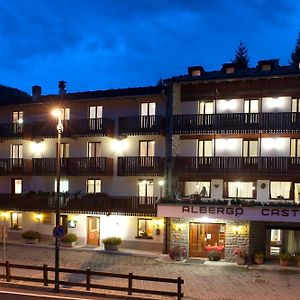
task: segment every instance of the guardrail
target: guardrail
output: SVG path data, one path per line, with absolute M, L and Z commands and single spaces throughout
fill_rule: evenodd
M 74 274 L 79 274 L 84 275 L 86 281 L 77 282 L 71 281 L 59 280 L 59 285 L 70 286 L 85 287 L 88 292 L 92 289 L 102 289 L 126 292 L 130 295 L 134 293 L 177 297 L 177 300 L 181 300 L 184 295 L 182 291 L 182 285 L 184 284 L 184 280 L 180 277 L 176 279 L 157 277 L 152 277 L 136 275 L 132 273 L 126 274 L 111 273 L 105 272 L 93 271 L 89 268 L 83 270 L 64 268 L 59 268 L 59 273 Z M 45 264 L 42 266 L 36 266 L 16 264 L 12 264 L 7 261 L 4 263 L 0 263 L 0 266 L 5 268 L 5 274 L 0 276 L 0 278 L 4 278 L 7 282 L 11 282 L 13 280 L 42 283 L 45 286 L 55 283 L 54 279 L 49 279 L 49 273 L 54 275 L 55 269 L 54 267 L 50 267 Z M 166 291 L 149 289 L 145 289 L 134 287 L 134 281 L 145 281 L 175 284 L 177 287 L 177 291 Z M 126 282 L 119 286 L 113 285 L 100 284 L 92 283 L 92 278 L 95 279 L 98 277 L 104 277 L 117 278 L 128 282 L 126 287 Z M 25 276 L 18 276 L 12 275 L 11 268 L 20 269 L 41 271 L 41 278 Z

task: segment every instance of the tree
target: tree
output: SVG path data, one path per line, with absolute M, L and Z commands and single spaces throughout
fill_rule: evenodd
M 298 68 L 300 60 L 300 33 L 299 31 L 294 51 L 291 53 L 290 66 Z
M 235 53 L 235 58 L 231 61 L 236 64 L 238 69 L 245 69 L 249 68 L 249 60 L 248 51 L 245 45 L 241 40 L 239 44 L 239 45 Z

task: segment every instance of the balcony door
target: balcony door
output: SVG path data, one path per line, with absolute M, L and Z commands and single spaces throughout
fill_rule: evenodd
M 300 98 L 293 98 L 292 101 L 292 122 L 295 123 L 300 121 Z
M 154 167 L 155 143 L 155 141 L 151 140 L 148 140 L 144 141 L 140 141 L 139 144 L 139 148 L 140 166 L 143 167 Z
M 204 167 L 211 166 L 212 162 L 213 153 L 213 149 L 214 145 L 213 144 L 213 140 L 198 140 L 197 155 L 197 159 L 195 167 L 198 168 Z
M 259 123 L 259 114 L 258 116 L 259 108 L 259 100 L 257 99 L 251 99 L 247 100 L 244 100 L 244 111 L 245 123 L 255 123 L 253 124 Z
M 102 128 L 102 124 L 103 110 L 103 106 L 90 106 L 89 109 L 89 129 L 92 130 L 99 130 Z
M 156 103 L 154 102 L 142 102 L 140 106 L 141 124 L 141 128 L 150 128 L 154 126 L 155 124 L 156 105 Z
M 88 147 L 87 152 L 88 158 L 87 171 L 90 170 L 90 171 L 96 168 L 96 169 L 101 167 L 101 158 L 100 160 L 101 154 L 101 142 L 88 142 Z
M 215 108 L 214 101 L 199 101 L 198 104 L 198 115 L 200 115 L 200 117 L 198 121 L 200 124 L 197 125 L 212 125 L 213 123 L 213 116 L 215 113 Z
M 257 167 L 258 162 L 259 150 L 259 144 L 257 139 L 250 140 L 246 139 L 245 139 L 243 141 L 243 147 L 242 151 L 243 159 L 243 163 L 245 168 Z
M 11 147 L 11 151 L 12 165 L 13 169 L 20 168 L 22 168 L 23 152 L 23 145 L 21 144 L 13 144 Z
M 21 134 L 23 131 L 23 119 L 24 115 L 23 111 L 14 111 L 12 114 L 12 121 L 13 129 L 12 127 L 13 134 Z
M 148 180 L 150 179 L 144 180 L 142 180 L 142 179 L 138 181 L 138 191 L 139 201 L 139 205 L 150 205 L 148 197 L 153 197 L 154 195 L 153 184 L 153 180 Z

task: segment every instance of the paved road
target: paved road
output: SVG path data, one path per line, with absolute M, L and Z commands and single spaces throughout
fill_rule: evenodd
M 97 251 L 73 250 L 62 250 L 60 262 L 61 267 L 81 269 L 85 269 L 89 267 L 93 270 L 108 272 L 129 274 L 127 273 L 131 272 L 136 275 L 156 276 L 173 278 L 182 277 L 185 282 L 183 290 L 185 296 L 184 300 L 207 300 L 237 300 L 241 299 L 278 300 L 300 300 L 300 269 L 294 268 L 282 268 L 278 265 L 272 266 L 267 265 L 247 268 L 233 264 L 214 262 L 205 263 L 195 260 L 184 263 L 171 263 L 166 258 L 158 261 L 153 258 L 108 254 Z M 54 250 L 47 248 L 38 248 L 34 246 L 7 245 L 7 259 L 12 262 L 21 264 L 38 265 L 47 264 L 50 266 L 54 266 Z M 139 283 L 139 287 L 146 288 L 158 288 L 163 290 L 167 289 L 166 285 L 158 283 L 153 283 L 149 285 Z M 118 280 L 111 279 L 107 281 L 103 278 L 99 280 L 103 284 L 119 284 Z M 85 279 L 72 275 L 68 275 L 71 280 L 83 280 Z M 107 291 L 108 294 L 123 294 L 120 292 L 111 292 Z M 33 276 L 38 276 L 38 274 L 33 274 Z

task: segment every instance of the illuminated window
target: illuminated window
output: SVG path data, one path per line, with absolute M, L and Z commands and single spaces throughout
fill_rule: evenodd
M 24 116 L 23 111 L 14 111 L 12 114 L 13 132 L 15 134 L 22 133 L 23 131 L 23 118 Z
M 155 115 L 156 107 L 156 103 L 154 102 L 143 102 L 145 103 L 141 103 L 141 116 L 153 116 Z
M 211 140 L 198 140 L 198 157 L 212 157 L 213 155 L 213 141 Z
M 258 140 L 243 140 L 243 157 L 257 157 L 258 155 Z
M 195 181 L 193 182 L 185 182 L 185 195 L 198 194 L 202 197 L 204 198 L 206 197 L 210 197 L 210 192 L 211 182 L 207 181 Z
M 198 104 L 198 114 L 203 115 L 210 114 L 214 114 L 214 102 L 212 101 L 199 101 Z
M 17 179 L 13 178 L 12 181 L 12 193 L 15 194 L 21 194 L 22 192 L 22 179 Z
M 11 152 L 12 164 L 13 168 L 22 168 L 23 162 L 22 164 L 23 154 L 23 145 L 21 144 L 13 144 L 11 147 Z
M 152 239 L 153 234 L 153 230 L 154 224 L 152 219 L 144 219 L 140 218 L 138 219 L 137 230 L 137 237 L 139 238 Z
M 68 158 L 69 156 L 69 150 L 70 146 L 69 143 L 61 143 L 61 152 L 60 154 L 61 158 Z
M 69 191 L 69 180 L 67 179 L 60 179 L 60 192 L 63 193 L 64 193 Z M 57 179 L 55 179 L 54 186 L 54 190 L 56 193 L 57 189 Z
M 101 106 L 90 106 L 89 109 L 89 129 L 92 130 L 98 130 L 102 129 L 102 125 L 103 107 Z
M 62 108 L 62 112 L 61 119 L 64 120 L 70 120 L 70 108 Z
M 249 100 L 244 100 L 244 113 L 258 113 L 259 111 L 259 100 L 257 99 L 251 99 Z
M 100 193 L 101 191 L 101 180 L 99 179 L 88 179 L 86 185 L 87 183 L 87 193 Z
M 11 214 L 11 229 L 21 229 L 22 227 L 22 213 L 14 212 L 12 213 Z
M 275 181 L 271 181 L 270 184 L 270 197 L 273 199 L 277 199 L 281 200 L 284 199 L 290 199 L 291 197 L 292 182 L 285 182 Z
M 101 157 L 101 143 L 99 142 L 88 142 L 88 157 Z
M 45 212 L 44 211 L 42 220 L 43 224 L 51 225 L 53 224 L 53 220 L 52 215 L 50 212 Z
M 255 198 L 256 196 L 256 187 L 254 182 L 228 182 L 228 197 L 231 198 Z
M 290 156 L 293 157 L 300 157 L 300 139 L 292 138 L 290 144 Z
M 139 180 L 138 185 L 138 195 L 141 197 L 153 197 L 153 180 Z

